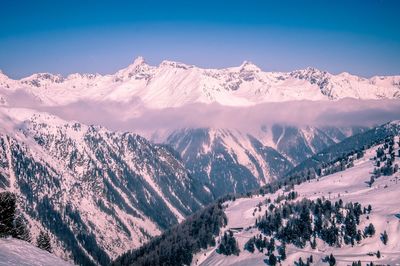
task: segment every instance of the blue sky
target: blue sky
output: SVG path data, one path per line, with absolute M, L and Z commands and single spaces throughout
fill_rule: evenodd
M 0 70 L 15 79 L 37 72 L 48 72 L 66 74 L 77 72 L 98 73 L 111 73 L 131 63 L 136 56 L 143 55 L 148 63 L 156 65 L 166 58 L 200 66 L 217 68 L 238 65 L 245 60 L 250 60 L 266 71 L 278 70 L 287 71 L 312 66 L 334 73 L 345 71 L 363 76 L 400 74 L 400 1 L 391 0 L 335 1 L 322 0 L 318 1 L 287 0 L 277 1 L 234 1 L 150 1 L 96 1 L 82 0 L 56 1 L 0 0 Z

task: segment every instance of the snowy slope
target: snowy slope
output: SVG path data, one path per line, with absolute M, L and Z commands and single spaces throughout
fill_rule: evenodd
M 398 195 L 400 187 L 400 179 L 399 172 L 389 176 L 381 176 L 369 187 L 367 183 L 376 165 L 372 159 L 376 154 L 377 148 L 383 145 L 378 145 L 366 150 L 363 158 L 355 160 L 353 167 L 346 170 L 301 184 L 293 189 L 299 193 L 298 201 L 302 198 L 315 199 L 323 197 L 335 201 L 342 199 L 344 203 L 349 202 L 359 202 L 363 206 L 372 205 L 372 210 L 367 220 L 365 216 L 361 216 L 360 226 L 361 230 L 370 223 L 374 224 L 376 231 L 374 236 L 363 239 L 360 244 L 342 246 L 341 248 L 332 247 L 317 239 L 317 249 L 312 249 L 308 243 L 304 249 L 299 249 L 292 245 L 287 245 L 287 258 L 281 265 L 292 265 L 302 257 L 303 261 L 312 254 L 314 258 L 314 265 L 328 265 L 320 260 L 331 253 L 335 256 L 338 265 L 350 265 L 354 261 L 360 260 L 363 265 L 372 261 L 376 264 L 387 265 L 398 265 L 400 261 L 400 221 L 398 215 L 400 211 L 400 199 Z M 226 256 L 216 253 L 215 248 L 211 248 L 196 255 L 192 265 L 265 265 L 264 261 L 267 257 L 261 252 L 256 251 L 252 253 L 242 249 L 244 245 L 252 236 L 260 233 L 256 227 L 249 230 L 241 230 L 233 235 L 238 241 L 241 251 L 239 256 Z M 273 199 L 284 192 L 279 189 L 276 193 L 263 196 L 254 196 L 250 198 L 243 198 L 228 202 L 228 207 L 225 212 L 228 217 L 228 224 L 225 229 L 241 227 L 246 228 L 254 225 L 257 218 L 266 211 L 266 206 L 262 206 L 261 212 L 253 214 L 259 203 L 263 203 L 268 198 Z M 382 242 L 379 235 L 386 230 L 390 238 L 386 246 Z M 398 145 L 399 137 L 396 137 L 395 151 L 396 155 L 394 164 L 399 164 L 400 160 L 398 156 Z M 379 259 L 374 255 L 370 257 L 367 253 L 375 253 L 379 250 L 383 256 Z
M 181 162 L 165 147 L 152 144 L 136 134 L 125 132 L 113 132 L 99 126 L 89 126 L 72 121 L 68 122 L 52 115 L 27 109 L 1 108 L 0 143 L 0 190 L 6 189 L 15 192 L 19 198 L 19 205 L 25 215 L 29 219 L 34 235 L 44 227 L 52 234 L 56 254 L 86 264 L 92 261 L 107 265 L 110 259 L 127 250 L 138 247 L 152 236 L 177 223 L 202 206 L 193 194 L 195 185 Z
M 55 266 L 53 265 L 65 266 L 72 265 L 65 261 L 46 251 L 40 249 L 27 242 L 16 239 L 9 238 L 11 239 L 0 239 L 0 265 L 5 266 Z
M 250 62 L 243 62 L 241 66 L 222 69 L 204 69 L 191 65 L 169 61 L 164 61 L 158 66 L 151 66 L 146 63 L 143 58 L 139 56 L 131 65 L 113 74 L 108 75 L 92 74 L 72 74 L 66 77 L 47 73 L 40 73 L 18 80 L 12 80 L 0 72 L 0 104 L 7 104 L 7 98 L 16 93 L 22 93 L 38 103 L 49 106 L 64 105 L 84 101 L 105 102 L 103 101 L 134 103 L 138 106 L 144 106 L 150 108 L 176 107 L 194 103 L 217 103 L 228 106 L 248 106 L 268 102 L 277 102 L 299 100 L 331 100 L 342 99 L 347 97 L 359 99 L 400 99 L 400 76 L 377 76 L 368 79 L 344 73 L 334 75 L 327 72 L 311 68 L 289 72 L 265 72 Z

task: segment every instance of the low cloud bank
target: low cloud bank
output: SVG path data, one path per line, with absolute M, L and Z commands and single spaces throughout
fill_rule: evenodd
M 270 103 L 247 107 L 229 107 L 216 104 L 193 104 L 177 108 L 153 109 L 146 109 L 137 104 L 96 103 L 84 102 L 61 107 L 44 108 L 44 110 L 58 115 L 69 120 L 77 120 L 91 124 L 100 124 L 113 129 L 122 130 L 145 131 L 170 130 L 181 128 L 196 128 L 201 127 L 224 128 L 234 128 L 242 130 L 259 129 L 261 125 L 281 124 L 299 126 L 371 126 L 385 123 L 389 121 L 400 119 L 400 100 L 363 100 L 345 99 L 340 101 L 328 102 L 301 101 L 280 103 Z
M 76 120 L 88 124 L 99 124 L 115 130 L 126 130 L 140 132 L 168 131 L 181 128 L 197 128 L 201 127 L 224 128 L 233 128 L 248 131 L 260 129 L 262 125 L 280 124 L 298 126 L 371 126 L 385 123 L 389 121 L 400 119 L 400 100 L 367 100 L 345 99 L 337 101 L 298 101 L 278 103 L 268 103 L 247 107 L 232 107 L 215 104 L 192 104 L 176 108 L 150 109 L 145 108 L 139 98 L 126 103 L 81 101 L 64 106 L 43 106 L 29 95 L 18 94 L 8 98 L 11 106 L 30 108 L 48 112 L 59 116 L 67 120 Z

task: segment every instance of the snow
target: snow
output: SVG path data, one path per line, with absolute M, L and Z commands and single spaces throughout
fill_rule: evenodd
M 15 190 L 15 185 L 16 179 L 15 174 L 12 167 L 9 167 L 9 188 L 10 192 L 14 192 Z M 8 163 L 9 166 L 13 165 L 11 153 L 10 142 L 10 138 L 6 138 L 5 144 L 6 146 L 6 155 Z
M 353 247 L 349 246 L 344 246 L 340 248 L 331 247 L 318 240 L 318 245 L 315 251 L 308 245 L 303 249 L 299 249 L 291 245 L 287 245 L 287 258 L 282 265 L 292 265 L 301 257 L 305 259 L 312 254 L 316 262 L 312 265 L 327 265 L 320 260 L 327 255 L 334 254 L 338 265 L 348 265 L 355 261 L 360 260 L 363 264 L 372 261 L 376 264 L 400 265 L 400 219 L 395 216 L 400 214 L 400 200 L 399 196 L 400 186 L 400 177 L 399 173 L 389 176 L 380 176 L 374 183 L 371 188 L 366 184 L 374 168 L 372 157 L 374 157 L 377 146 L 366 151 L 365 156 L 355 161 L 355 166 L 337 173 L 295 186 L 295 190 L 299 193 L 298 201 L 302 198 L 314 199 L 324 197 L 333 201 L 341 199 L 345 202 L 358 202 L 365 206 L 372 205 L 372 211 L 367 221 L 366 216 L 362 216 L 359 229 L 363 230 L 370 222 L 374 224 L 376 231 L 374 236 L 363 240 Z M 257 251 L 253 254 L 242 249 L 244 245 L 250 237 L 260 232 L 253 228 L 247 231 L 246 228 L 254 225 L 257 217 L 264 213 L 266 207 L 262 205 L 262 210 L 253 216 L 253 212 L 259 202 L 263 202 L 268 198 L 274 199 L 282 190 L 263 196 L 254 196 L 250 198 L 240 198 L 226 203 L 227 207 L 225 212 L 228 217 L 228 224 L 221 232 L 238 226 L 246 229 L 234 234 L 241 250 L 240 256 L 226 256 L 218 254 L 212 249 L 196 254 L 193 265 L 265 265 L 266 256 L 262 253 Z M 386 246 L 382 242 L 379 235 L 386 230 L 390 238 Z M 379 250 L 383 256 L 379 259 L 374 256 L 367 256 L 368 252 L 376 252 Z M 400 159 L 396 157 L 395 163 L 399 163 Z M 396 143 L 395 148 L 397 154 L 398 147 Z
M 159 186 L 152 178 L 147 172 L 142 172 L 141 175 L 142 176 L 144 177 L 146 181 L 157 193 L 168 207 L 174 214 L 177 218 L 179 222 L 183 221 L 184 220 L 184 216 L 176 209 L 166 197 L 159 187 Z
M 0 238 L 0 265 L 9 266 L 55 266 L 53 265 L 63 266 L 72 265 L 67 262 L 46 251 L 40 249 L 27 242 L 15 239 L 9 238 L 8 239 Z
M 359 99 L 380 99 L 384 98 L 395 99 L 400 98 L 400 76 L 375 77 L 368 79 L 344 73 L 335 75 L 312 68 L 287 72 L 265 72 L 251 62 L 244 62 L 241 66 L 222 69 L 204 69 L 194 66 L 172 61 L 164 61 L 158 66 L 151 66 L 146 63 L 143 57 L 138 57 L 131 65 L 110 75 L 90 74 L 72 74 L 66 77 L 47 73 L 40 73 L 18 80 L 13 80 L 0 73 L 0 88 L 1 102 L 7 103 L 7 95 L 11 92 L 23 92 L 31 96 L 43 105 L 50 106 L 65 105 L 85 101 L 94 102 L 141 103 L 147 108 L 158 109 L 169 107 L 177 107 L 194 103 L 217 103 L 228 106 L 248 106 L 268 102 L 277 102 L 299 100 L 331 100 L 342 99 L 347 97 Z

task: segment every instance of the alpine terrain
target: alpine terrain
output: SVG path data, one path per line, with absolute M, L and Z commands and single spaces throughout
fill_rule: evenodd
M 329 251 L 341 263 L 367 259 L 390 263 L 396 262 L 395 220 L 396 203 L 380 199 L 395 193 L 398 156 L 398 136 L 398 123 L 385 124 L 349 122 L 336 124 L 337 117 L 343 117 L 342 110 L 356 113 L 366 106 L 374 111 L 384 109 L 382 102 L 397 106 L 400 95 L 400 76 L 379 76 L 365 78 L 343 73 L 336 75 L 312 68 L 288 72 L 266 72 L 248 61 L 239 66 L 221 69 L 207 69 L 172 61 L 164 61 L 157 66 L 151 66 L 140 56 L 131 65 L 112 74 L 73 74 L 64 76 L 41 72 L 17 80 L 0 73 L 0 203 L 0 237 L 9 237 L 0 243 L 0 256 L 11 264 L 28 263 L 10 258 L 9 254 L 20 247 L 35 255 L 38 250 L 16 239 L 28 241 L 70 263 L 81 265 L 232 265 L 273 264 L 274 257 L 285 265 L 291 265 L 301 257 L 306 263 L 307 255 L 313 255 L 315 262 L 327 261 L 323 255 Z M 379 236 L 385 229 L 389 237 L 386 244 L 380 245 Z M 309 105 L 316 106 L 313 117 L 302 107 Z M 272 121 L 262 119 L 274 116 L 274 111 L 281 113 Z M 42 263 L 52 263 L 54 257 L 49 253 L 49 260 Z M 299 121 L 304 117 L 315 122 Z M 375 232 L 368 226 L 373 223 Z M 380 259 L 375 253 L 380 249 Z M 294 112 L 289 106 L 297 106 Z M 331 109 L 336 104 L 341 108 Z
M 24 218 L 28 220 L 35 237 L 42 228 L 50 232 L 54 253 L 65 259 L 73 259 L 76 263 L 88 265 L 98 263 L 104 265 L 109 264 L 111 259 L 126 250 L 138 247 L 163 230 L 181 221 L 187 216 L 203 206 L 200 200 L 191 191 L 201 191 L 175 153 L 167 147 L 152 144 L 145 139 L 135 134 L 126 132 L 113 132 L 99 126 L 89 126 L 75 122 L 67 122 L 55 116 L 26 109 L 13 109 L 1 108 L 0 154 L 0 188 L 15 193 L 18 197 L 18 205 Z
M 126 253 L 115 261 L 114 265 L 157 265 L 160 259 L 170 265 L 176 264 L 207 265 L 331 265 L 395 265 L 400 262 L 399 235 L 400 203 L 397 196 L 399 188 L 400 126 L 399 120 L 370 130 L 326 149 L 313 157 L 314 166 L 309 168 L 301 167 L 277 182 L 273 182 L 245 196 L 228 196 L 215 203 L 215 209 L 223 209 L 223 215 L 213 211 L 212 221 L 222 221 L 211 231 L 200 231 L 211 222 L 202 218 L 211 213 L 206 210 L 162 236 L 151 241 L 138 250 Z M 185 256 L 176 256 L 180 252 L 193 254 Z M 338 154 L 337 149 L 343 149 L 343 153 Z M 203 243 L 203 238 L 213 238 Z M 194 232 L 200 232 L 198 237 Z M 181 241 L 173 239 L 186 239 Z

